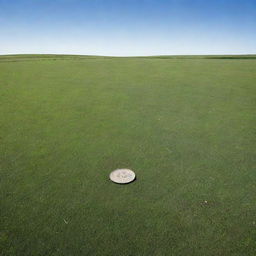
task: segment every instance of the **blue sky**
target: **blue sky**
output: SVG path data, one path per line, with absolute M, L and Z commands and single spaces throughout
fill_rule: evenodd
M 122 56 L 148 55 L 205 54 L 256 54 L 256 0 L 0 0 L 0 54 L 31 53 L 86 54 Z

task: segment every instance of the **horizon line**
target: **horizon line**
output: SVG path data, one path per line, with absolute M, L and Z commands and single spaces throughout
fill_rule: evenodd
M 0 54 L 0 56 L 13 56 L 32 55 L 44 55 L 63 56 L 78 56 L 104 57 L 161 57 L 168 56 L 172 57 L 192 56 L 252 56 L 256 55 L 256 53 L 246 53 L 222 54 L 169 54 L 149 55 L 107 55 L 87 54 L 81 54 L 63 53 L 10 53 L 6 54 Z

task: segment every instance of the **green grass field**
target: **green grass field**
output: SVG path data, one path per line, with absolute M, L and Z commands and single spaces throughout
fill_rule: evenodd
M 0 255 L 18 255 L 35 256 L 40 255 L 155 256 L 172 255 L 177 256 L 256 255 L 256 77 L 256 56 L 174 57 L 167 56 L 132 58 L 114 58 L 90 56 L 21 55 L 0 57 Z M 138 180 L 128 185 L 118 185 L 109 181 L 108 174 L 116 168 L 130 168 L 136 172 Z

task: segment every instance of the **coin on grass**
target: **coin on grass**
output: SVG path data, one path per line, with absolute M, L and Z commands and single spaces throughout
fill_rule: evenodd
M 135 174 L 132 170 L 128 169 L 116 169 L 110 173 L 110 180 L 116 183 L 122 184 L 126 184 L 131 182 L 135 180 Z

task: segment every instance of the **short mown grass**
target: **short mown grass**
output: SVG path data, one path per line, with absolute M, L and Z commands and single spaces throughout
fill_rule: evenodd
M 152 58 L 112 58 L 89 56 L 23 56 L 0 56 L 0 255 L 105 255 L 114 256 L 143 255 L 147 256 L 178 255 L 256 255 L 256 136 L 256 59 L 248 58 L 179 58 L 156 57 Z M 128 185 L 122 186 L 109 182 L 108 173 L 117 168 L 130 168 L 136 172 L 138 180 Z

